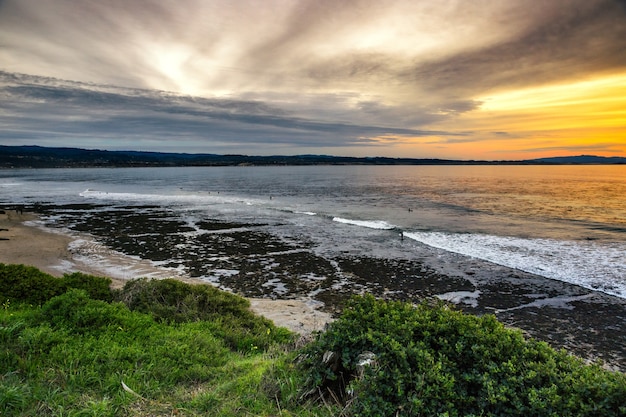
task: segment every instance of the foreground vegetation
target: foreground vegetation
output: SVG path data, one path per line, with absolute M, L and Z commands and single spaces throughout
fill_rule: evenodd
M 525 339 L 520 331 L 507 329 L 493 316 L 476 317 L 452 310 L 442 303 L 423 304 L 416 307 L 400 302 L 384 302 L 369 296 L 351 300 L 340 320 L 335 322 L 311 344 L 304 349 L 306 359 L 303 364 L 310 374 L 310 384 L 315 387 L 325 387 L 326 392 L 350 404 L 351 413 L 362 416 L 460 416 L 626 416 L 626 374 L 605 371 L 598 365 L 588 365 L 563 351 L 556 351 L 543 342 Z
M 231 416 L 252 415 L 322 415 L 319 410 L 309 411 L 304 404 L 297 404 L 298 384 L 291 374 L 294 352 L 289 352 L 295 336 L 286 330 L 275 327 L 273 323 L 250 312 L 247 300 L 205 285 L 189 285 L 173 280 L 152 281 L 140 280 L 128 283 L 122 291 L 109 291 L 109 280 L 82 274 L 73 274 L 57 279 L 30 267 L 0 264 L 0 294 L 4 303 L 0 313 L 0 416 L 109 416 L 132 415 L 144 416 L 173 415 Z M 14 289 L 19 276 L 21 294 Z M 89 293 L 86 287 L 98 289 Z
M 626 375 L 586 364 L 562 351 L 556 351 L 544 343 L 524 339 L 519 331 L 505 329 L 493 316 L 475 317 L 460 313 L 441 303 L 413 306 L 404 303 L 379 301 L 370 296 L 353 298 L 340 318 L 302 347 L 293 334 L 250 312 L 247 300 L 205 285 L 190 285 L 174 280 L 131 280 L 122 290 L 111 291 L 109 279 L 74 273 L 58 279 L 30 267 L 0 264 L 0 415 L 5 416 L 154 416 L 161 415 L 208 416 L 329 416 L 333 415 L 358 416 L 609 416 L 626 415 Z

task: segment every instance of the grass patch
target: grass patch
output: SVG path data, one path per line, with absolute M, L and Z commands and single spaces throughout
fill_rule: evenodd
M 78 272 L 64 275 L 63 277 L 57 278 L 45 273 L 34 267 L 22 265 L 0 263 L 0 293 L 2 303 L 11 300 L 39 306 L 53 297 L 64 293 L 71 288 L 86 290 L 91 298 L 108 301 L 112 300 L 111 282 L 109 278 L 98 277 Z
M 192 285 L 172 279 L 156 280 L 139 279 L 128 282 L 123 289 L 114 294 L 114 298 L 121 301 L 132 310 L 150 314 L 157 322 L 178 323 L 203 321 L 211 323 L 213 334 L 220 338 L 230 347 L 242 351 L 266 350 L 273 343 L 290 341 L 292 335 L 285 329 L 276 327 L 271 321 L 256 315 L 251 311 L 249 301 L 243 298 L 208 285 L 199 284 Z
M 5 416 L 121 416 L 186 415 L 190 416 L 267 415 L 322 415 L 297 402 L 297 384 L 286 386 L 275 380 L 281 391 L 280 398 L 267 390 L 266 374 L 288 364 L 295 354 L 288 348 L 293 341 L 293 334 L 250 312 L 247 300 L 206 286 L 184 284 L 177 282 L 140 280 L 111 295 L 112 302 L 91 298 L 81 283 L 39 305 L 29 304 L 34 299 L 43 300 L 45 293 L 41 292 L 33 298 L 34 289 L 22 298 L 0 293 L 4 302 L 0 311 L 0 415 Z M 55 279 L 37 271 L 34 275 L 34 282 Z

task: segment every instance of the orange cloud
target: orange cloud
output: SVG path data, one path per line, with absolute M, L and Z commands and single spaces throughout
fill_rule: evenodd
M 483 103 L 478 110 L 462 115 L 454 123 L 454 128 L 472 132 L 472 140 L 447 146 L 448 150 L 454 149 L 454 154 L 463 157 L 480 157 L 491 160 L 498 155 L 520 159 L 529 155 L 537 157 L 559 154 L 577 154 L 591 152 L 598 154 L 626 154 L 626 73 L 620 73 L 570 83 L 507 91 L 485 97 L 475 98 Z M 446 146 L 444 140 L 437 146 Z

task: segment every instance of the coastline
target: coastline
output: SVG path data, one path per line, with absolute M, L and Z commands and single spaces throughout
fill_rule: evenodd
M 159 207 L 148 208 L 149 214 L 138 215 L 134 210 L 100 211 L 84 206 L 67 208 L 53 205 L 39 208 L 36 214 L 16 214 L 14 209 L 0 219 L 0 238 L 0 252 L 0 262 L 33 265 L 56 276 L 75 271 L 112 278 L 118 287 L 128 280 L 141 277 L 174 278 L 197 284 L 215 285 L 249 299 L 252 311 L 271 320 L 277 325 L 302 334 L 323 329 L 351 295 L 369 293 L 378 298 L 418 303 L 424 300 L 438 298 L 450 302 L 463 312 L 476 315 L 492 314 L 506 326 L 520 329 L 528 336 L 548 343 L 556 349 L 563 348 L 589 362 L 601 360 L 607 369 L 626 372 L 626 299 L 613 296 L 480 260 L 427 247 L 411 247 L 420 257 L 412 260 L 379 253 L 355 253 L 321 254 L 302 243 L 283 244 L 262 225 L 258 226 L 208 219 L 201 224 L 206 232 L 192 241 L 175 239 L 184 235 L 187 225 L 170 219 Z M 71 229 L 62 229 L 64 222 L 38 223 L 38 219 L 54 218 L 64 210 L 75 222 Z M 152 237 L 150 241 L 131 239 L 139 235 Z M 186 260 L 185 269 L 174 267 L 181 259 Z M 188 250 L 194 251 L 196 256 L 188 257 Z
M 71 245 L 77 238 L 43 226 L 34 225 L 38 218 L 36 214 L 28 212 L 19 212 L 15 210 L 5 210 L 0 215 L 0 263 L 33 266 L 53 276 L 60 277 L 65 273 L 80 272 L 87 274 L 111 278 L 113 288 L 121 288 L 127 280 L 150 276 L 156 278 L 173 278 L 192 284 L 211 284 L 156 268 L 148 262 L 124 256 L 124 261 L 132 263 L 124 269 L 124 276 L 112 276 L 109 269 L 86 262 L 82 256 L 72 251 Z M 331 320 L 331 315 L 319 310 L 319 306 L 314 303 L 296 299 L 277 300 L 246 297 L 250 302 L 252 311 L 273 321 L 276 325 L 304 335 L 322 329 Z

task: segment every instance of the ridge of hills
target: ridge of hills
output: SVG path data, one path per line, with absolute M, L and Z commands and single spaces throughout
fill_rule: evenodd
M 357 157 L 318 155 L 282 155 L 260 156 L 237 154 L 177 153 L 134 151 L 114 151 L 65 147 L 19 146 L 8 146 L 0 145 L 0 168 L 119 167 L 165 167 L 188 166 L 239 166 L 247 165 L 260 166 L 283 165 L 549 165 L 572 164 L 626 164 L 626 157 L 607 157 L 588 155 L 555 157 L 523 160 L 506 160 L 494 161 L 437 159 L 429 158 Z

